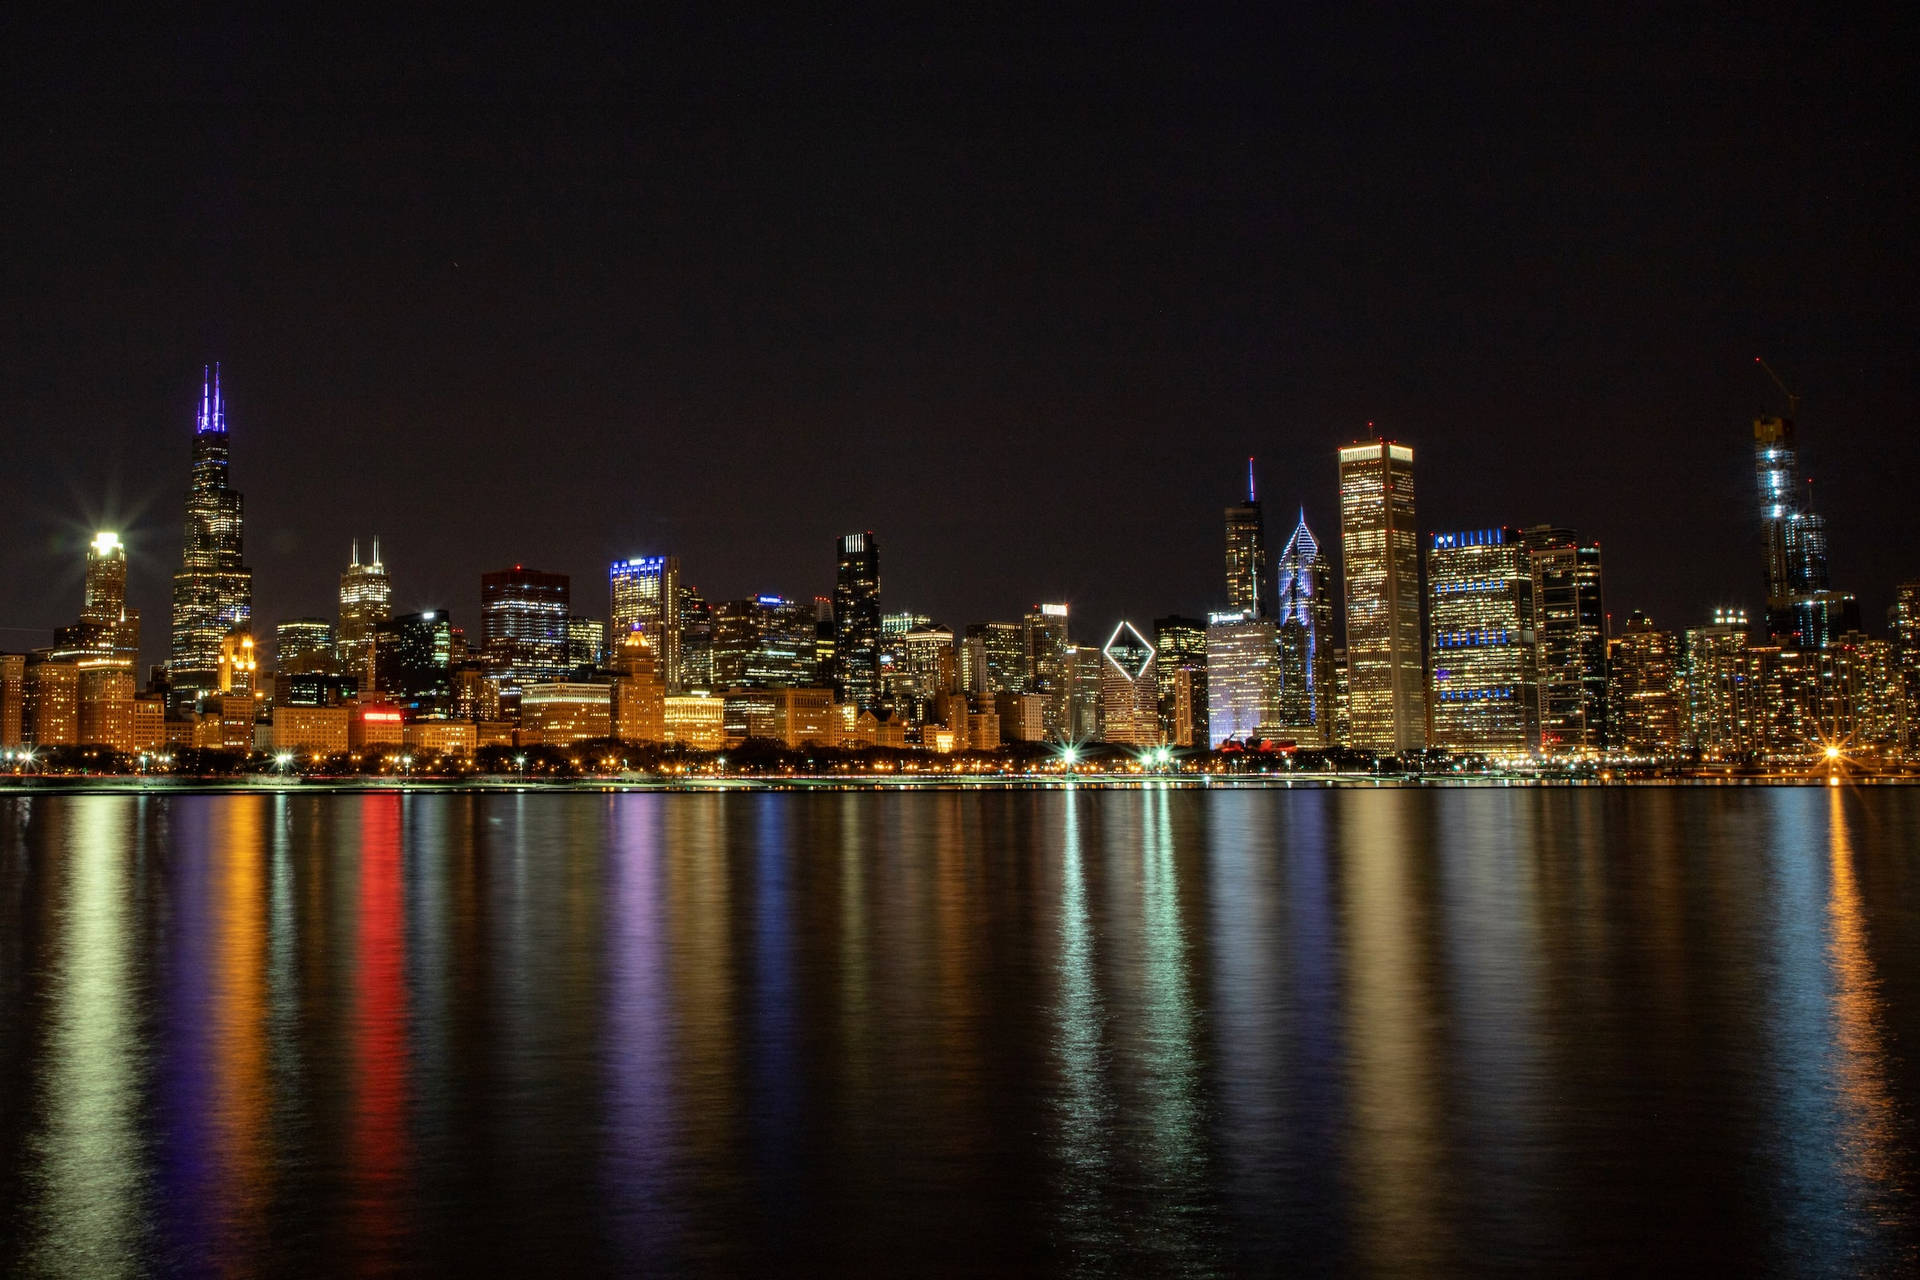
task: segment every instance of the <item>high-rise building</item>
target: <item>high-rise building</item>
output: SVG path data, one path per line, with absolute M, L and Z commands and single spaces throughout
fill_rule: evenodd
M 391 584 L 380 554 L 378 535 L 372 539 L 372 557 L 370 562 L 361 564 L 357 539 L 352 540 L 349 566 L 341 576 L 339 588 L 339 619 L 336 634 L 337 651 L 343 672 L 355 678 L 361 689 L 370 691 L 374 688 L 373 659 L 373 641 L 376 628 L 391 617 Z
M 623 741 L 636 743 L 665 742 L 667 738 L 665 711 L 667 695 L 652 643 L 643 629 L 636 628 L 626 631 L 612 659 L 616 674 L 612 699 L 612 734 Z
M 482 575 L 482 649 L 490 673 L 500 680 L 503 693 L 513 694 L 532 684 L 563 682 L 569 670 L 570 577 L 564 574 L 515 567 Z
M 1277 562 L 1274 618 L 1277 624 L 1279 699 L 1279 723 L 1294 740 L 1305 746 L 1324 747 L 1333 743 L 1333 588 L 1329 566 L 1306 522 L 1302 508 L 1297 525 Z
M 1255 619 L 1271 615 L 1262 596 L 1267 567 L 1263 511 L 1254 491 L 1253 458 L 1248 458 L 1248 497 L 1245 503 L 1232 504 L 1225 508 L 1226 576 L 1229 611 L 1240 611 Z
M 1172 615 L 1154 620 L 1154 641 L 1158 687 L 1158 713 L 1163 741 L 1188 748 L 1206 742 L 1206 623 L 1202 620 Z
M 79 740 L 80 668 L 77 662 L 42 658 L 37 654 L 25 664 L 23 730 L 26 741 L 40 747 L 77 745 Z
M 409 718 L 448 716 L 454 709 L 452 670 L 452 626 L 449 614 L 443 610 L 398 615 L 377 625 L 374 640 L 374 665 L 378 691 L 384 699 L 402 708 Z
M 1674 635 L 1656 628 L 1644 612 L 1633 611 L 1620 635 L 1610 645 L 1609 671 L 1612 706 L 1609 718 L 1615 748 L 1628 756 L 1667 759 L 1680 754 L 1683 736 L 1678 656 Z
M 1105 661 L 1102 670 L 1102 705 L 1105 742 L 1148 747 L 1163 742 L 1159 719 L 1159 690 L 1155 648 L 1132 623 L 1120 621 L 1101 652 Z
M 660 669 L 660 675 L 670 692 L 678 692 L 686 681 L 684 646 L 686 591 L 682 586 L 680 560 L 674 556 L 652 556 L 613 561 L 609 569 L 611 634 L 610 645 L 619 646 L 628 632 L 640 628 L 650 637 Z
M 1208 717 L 1208 746 L 1216 749 L 1229 739 L 1243 742 L 1275 732 L 1279 717 L 1278 654 L 1274 621 L 1251 618 L 1243 610 L 1211 613 L 1206 642 Z
M 1383 439 L 1352 444 L 1339 450 L 1346 640 L 1351 746 L 1391 754 L 1424 747 L 1426 726 L 1425 679 L 1421 645 L 1420 550 L 1416 528 L 1412 448 Z
M 1812 507 L 1811 496 L 1799 484 L 1794 417 L 1762 417 L 1754 421 L 1755 462 L 1766 548 L 1767 615 L 1770 633 L 1781 643 L 1804 649 L 1824 648 L 1843 632 L 1860 630 L 1859 602 L 1849 593 L 1832 591 L 1829 577 L 1825 520 Z
M 568 661 L 572 679 L 590 679 L 593 673 L 607 660 L 607 623 L 600 619 L 574 615 L 568 619 Z
M 225 408 L 216 364 L 204 380 L 193 444 L 191 478 L 187 501 L 181 567 L 173 579 L 170 678 L 176 707 L 185 707 L 216 690 L 220 643 L 233 630 L 250 626 L 252 576 L 243 559 L 243 495 L 228 487 L 229 449 Z
M 933 713 L 936 700 L 942 695 L 960 691 L 953 633 L 946 628 L 929 625 L 899 637 L 892 642 L 892 661 L 887 668 L 887 695 L 896 715 L 904 715 L 911 724 L 924 724 Z
M 1059 680 L 1065 687 L 1060 694 L 1048 694 L 1047 709 L 1058 715 L 1059 728 L 1050 732 L 1049 736 L 1075 742 L 1097 742 L 1106 740 L 1104 692 L 1106 660 L 1098 646 L 1069 644 L 1058 657 L 1064 674 Z
M 26 680 L 26 655 L 16 653 L 0 654 L 0 748 L 17 748 L 27 741 L 25 730 Z
M 1540 524 L 1521 531 L 1531 566 L 1541 751 L 1546 755 L 1597 754 L 1607 745 L 1607 631 L 1600 544 L 1580 541 L 1573 531 Z
M 1431 745 L 1453 751 L 1515 756 L 1530 753 L 1538 744 L 1539 721 L 1531 559 L 1518 530 L 1505 527 L 1432 535 L 1427 556 L 1429 643 L 1432 670 Z
M 681 607 L 680 642 L 680 671 L 682 686 L 687 690 L 714 688 L 713 655 L 713 620 L 711 606 L 694 587 L 683 587 L 680 592 Z
M 1906 749 L 1911 757 L 1920 758 L 1920 579 L 1902 583 L 1897 587 L 1895 603 L 1889 612 L 1889 623 L 1898 655 L 1906 730 Z
M 776 595 L 763 595 L 743 600 L 722 602 L 714 608 L 712 655 L 715 686 L 723 689 L 812 687 L 817 676 L 815 657 L 815 617 L 810 603 L 791 601 Z
M 295 618 L 275 625 L 275 670 L 277 675 L 310 674 L 331 674 L 338 670 L 335 648 L 335 633 L 333 624 L 323 618 Z
M 852 703 L 862 710 L 872 709 L 878 694 L 881 645 L 880 563 L 877 540 L 871 531 L 846 534 L 837 541 L 837 568 L 833 604 L 835 689 L 839 700 Z
M 1026 674 L 1026 643 L 1024 625 L 1016 622 L 986 622 L 968 624 L 961 662 L 968 692 L 983 697 L 1025 692 L 1029 689 Z
M 128 606 L 126 595 L 127 571 L 126 548 L 116 533 L 100 532 L 95 535 L 88 547 L 85 587 L 80 624 L 93 633 L 89 638 L 100 655 L 119 659 L 129 671 L 137 670 L 140 644 L 140 612 Z
M 1048 695 L 1047 725 L 1049 737 L 1083 741 L 1090 740 L 1092 735 L 1080 733 L 1068 724 L 1070 703 L 1074 700 L 1074 683 L 1077 669 L 1066 655 L 1072 647 L 1069 640 L 1069 607 L 1063 603 L 1040 603 L 1033 606 L 1022 622 L 1026 690 Z M 1094 700 L 1096 706 L 1101 676 L 1098 650 L 1089 648 Z
M 1760 721 L 1757 683 L 1750 678 L 1748 616 L 1744 610 L 1716 610 L 1711 624 L 1687 629 L 1681 634 L 1680 677 L 1682 686 L 1683 744 L 1688 753 L 1710 762 L 1731 761 L 1755 750 L 1754 743 Z

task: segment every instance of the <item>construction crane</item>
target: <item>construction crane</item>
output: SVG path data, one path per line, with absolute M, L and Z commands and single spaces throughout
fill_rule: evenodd
M 1789 390 L 1779 376 L 1763 358 L 1756 356 L 1755 361 L 1768 375 L 1787 399 L 1789 409 L 1788 418 L 1797 420 L 1799 397 Z

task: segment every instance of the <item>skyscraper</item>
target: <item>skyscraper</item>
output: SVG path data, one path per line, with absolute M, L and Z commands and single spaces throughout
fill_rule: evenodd
M 391 584 L 380 555 L 379 537 L 372 538 L 372 560 L 364 565 L 360 560 L 357 538 L 351 542 L 350 565 L 340 578 L 339 595 L 339 619 L 336 636 L 339 659 L 344 673 L 356 679 L 361 689 L 370 691 L 375 687 L 373 665 L 373 641 L 377 627 L 391 617 Z
M 1742 610 L 1717 610 L 1710 625 L 1686 629 L 1682 634 L 1679 677 L 1682 687 L 1683 736 L 1685 748 L 1708 761 L 1726 761 L 1752 751 L 1761 721 L 1757 684 L 1749 675 L 1748 615 Z
M 1637 610 L 1630 615 L 1621 635 L 1611 642 L 1609 663 L 1610 693 L 1613 703 L 1608 720 L 1615 748 L 1630 756 L 1668 759 L 1680 753 L 1683 735 L 1678 655 L 1674 635 L 1656 628 L 1646 614 Z
M 1250 619 L 1271 616 L 1261 596 L 1267 568 L 1263 511 L 1255 495 L 1253 459 L 1248 458 L 1248 497 L 1246 503 L 1229 505 L 1225 510 L 1226 556 L 1226 576 L 1229 611 L 1244 611 Z
M 409 718 L 449 715 L 453 709 L 452 656 L 452 627 L 449 613 L 443 610 L 400 615 L 379 623 L 374 634 L 375 668 L 379 693 L 406 710 Z
M 252 577 L 243 560 L 243 495 L 228 487 L 229 450 L 225 409 L 216 365 L 206 375 L 196 420 L 180 569 L 173 578 L 170 680 L 175 706 L 185 707 L 217 689 L 220 645 L 230 631 L 250 626 Z
M 1230 738 L 1243 742 L 1271 731 L 1278 721 L 1278 687 L 1276 629 L 1271 619 L 1250 619 L 1243 610 L 1210 614 L 1206 644 L 1209 747 L 1217 748 Z
M 837 543 L 838 559 L 833 603 L 835 688 L 837 698 L 866 710 L 873 708 L 878 694 L 882 628 L 880 595 L 881 589 L 879 549 L 872 531 L 845 534 Z
M 1333 744 L 1333 591 L 1329 567 L 1305 521 L 1303 508 L 1298 523 L 1277 562 L 1275 606 L 1278 651 L 1279 723 L 1302 745 L 1323 747 Z
M 1151 746 L 1163 741 L 1158 715 L 1159 689 L 1154 647 L 1131 622 L 1121 621 L 1102 649 L 1102 703 L 1105 741 L 1122 745 Z
M 277 623 L 275 627 L 275 670 L 277 675 L 328 673 L 337 670 L 334 624 L 323 618 L 296 618 Z
M 1896 589 L 1896 603 L 1889 612 L 1889 621 L 1899 662 L 1906 729 L 1907 750 L 1920 756 L 1920 579 L 1901 583 Z
M 1765 542 L 1768 630 L 1778 643 L 1805 649 L 1825 649 L 1839 634 L 1860 629 L 1858 600 L 1850 594 L 1830 589 L 1825 520 L 1812 507 L 1811 495 L 1799 483 L 1794 418 L 1762 417 L 1753 422 L 1755 461 Z M 1790 405 L 1797 406 L 1797 398 L 1790 397 Z
M 652 556 L 613 561 L 609 570 L 611 632 L 607 644 L 618 651 L 627 633 L 637 628 L 648 634 L 658 671 L 669 692 L 678 693 L 686 680 L 683 668 L 683 597 L 680 560 L 674 556 Z
M 1420 551 L 1415 521 L 1412 448 L 1382 439 L 1352 444 L 1339 450 L 1350 740 L 1352 746 L 1389 754 L 1425 746 L 1426 714 L 1421 630 Z
M 1199 619 L 1171 615 L 1154 620 L 1154 642 L 1158 683 L 1158 710 L 1163 740 L 1177 746 L 1197 746 L 1207 741 L 1206 623 Z
M 1573 531 L 1540 524 L 1521 531 L 1531 568 L 1541 749 L 1544 754 L 1597 754 L 1608 744 L 1607 631 L 1600 544 L 1580 541 Z
M 482 648 L 490 675 L 500 680 L 503 693 L 516 693 L 530 684 L 563 681 L 569 670 L 570 576 L 515 567 L 482 575 Z
M 1427 562 L 1432 693 L 1432 745 L 1453 751 L 1517 755 L 1529 753 L 1538 745 L 1539 722 L 1531 560 L 1518 529 L 1494 528 L 1432 535 Z

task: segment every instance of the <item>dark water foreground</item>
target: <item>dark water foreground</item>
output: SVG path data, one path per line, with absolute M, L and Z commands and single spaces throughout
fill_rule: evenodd
M 1022 1273 L 1903 1272 L 1920 1259 L 1920 790 L 1051 792 L 666 795 L 39 796 L 0 800 L 0 1274 L 791 1271 Z

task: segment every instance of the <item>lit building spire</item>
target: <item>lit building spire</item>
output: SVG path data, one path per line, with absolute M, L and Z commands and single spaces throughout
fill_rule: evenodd
M 216 361 L 211 367 L 203 366 L 203 390 L 196 426 L 196 433 L 225 433 L 226 427 L 219 377 L 220 373 L 219 365 Z

